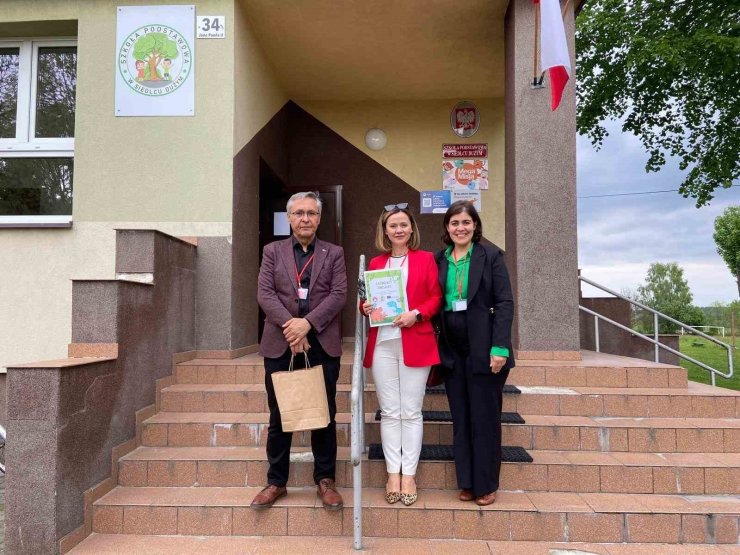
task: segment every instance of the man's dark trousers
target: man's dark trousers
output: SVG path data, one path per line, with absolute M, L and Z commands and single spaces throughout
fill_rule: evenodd
M 336 389 L 340 368 L 340 357 L 332 357 L 326 354 L 312 330 L 307 336 L 311 347 L 307 354 L 310 366 L 322 365 L 328 403 L 330 422 L 328 427 L 311 431 L 311 444 L 314 457 L 314 480 L 317 484 L 321 479 L 328 478 L 335 479 L 337 445 L 335 416 L 336 412 Z M 266 371 L 265 380 L 270 417 L 267 440 L 268 474 L 268 484 L 286 486 L 289 476 L 290 454 L 293 432 L 282 432 L 282 424 L 271 376 L 273 372 L 288 370 L 291 352 L 288 348 L 280 358 L 265 358 L 264 363 Z M 305 368 L 305 360 L 303 354 L 299 354 L 294 357 L 294 368 Z

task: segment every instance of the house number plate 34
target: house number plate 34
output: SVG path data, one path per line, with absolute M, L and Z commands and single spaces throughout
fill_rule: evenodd
M 215 16 L 197 16 L 196 28 L 197 38 L 200 39 L 214 39 L 218 38 L 221 39 L 225 38 L 225 16 L 221 15 Z

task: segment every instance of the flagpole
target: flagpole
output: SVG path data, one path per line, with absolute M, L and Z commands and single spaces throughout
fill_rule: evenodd
M 538 71 L 539 67 L 538 62 L 539 38 L 540 32 L 539 33 L 540 19 L 540 4 L 538 0 L 535 4 L 534 44 L 533 65 L 533 74 L 532 87 L 538 87 L 542 85 L 542 79 L 538 77 Z

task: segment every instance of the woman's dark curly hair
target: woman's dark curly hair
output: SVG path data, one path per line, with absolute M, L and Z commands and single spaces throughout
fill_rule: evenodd
M 452 203 L 445 214 L 443 221 L 443 227 L 444 231 L 442 237 L 442 241 L 447 245 L 452 245 L 454 244 L 447 230 L 448 224 L 452 217 L 464 212 L 468 214 L 474 222 L 475 226 L 471 242 L 476 243 L 480 241 L 482 237 L 482 222 L 478 213 L 473 203 L 469 201 L 462 200 Z

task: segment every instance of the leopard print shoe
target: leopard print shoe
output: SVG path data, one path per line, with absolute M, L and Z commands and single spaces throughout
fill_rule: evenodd
M 417 493 L 410 494 L 406 493 L 400 493 L 400 497 L 401 501 L 405 506 L 409 506 L 413 504 L 417 501 L 418 496 Z
M 385 499 L 388 504 L 394 504 L 400 500 L 401 500 L 402 496 L 403 495 L 399 492 L 390 492 L 386 491 L 385 495 Z

